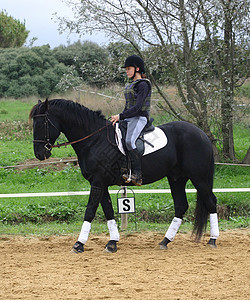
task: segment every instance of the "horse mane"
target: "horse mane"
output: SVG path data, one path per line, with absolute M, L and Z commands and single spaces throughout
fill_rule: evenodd
M 81 126 L 86 125 L 86 118 L 89 124 L 90 121 L 93 124 L 103 124 L 107 121 L 101 111 L 101 110 L 94 111 L 78 103 L 71 100 L 59 99 L 53 99 L 48 101 L 48 112 L 53 112 L 57 116 L 64 119 L 68 123 L 75 124 Z M 35 105 L 31 110 L 30 115 L 32 119 L 35 114 L 43 113 L 43 106 L 45 102 L 42 102 Z

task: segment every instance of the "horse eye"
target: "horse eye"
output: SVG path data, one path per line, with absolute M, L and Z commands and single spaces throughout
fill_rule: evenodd
M 36 123 L 35 126 L 35 128 L 40 129 L 41 129 L 45 126 L 44 125 L 43 123 Z

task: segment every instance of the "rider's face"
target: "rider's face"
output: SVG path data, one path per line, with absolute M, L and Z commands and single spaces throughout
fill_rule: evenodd
M 126 73 L 128 78 L 133 78 L 135 71 L 135 67 L 131 66 L 127 66 L 129 67 L 126 67 Z

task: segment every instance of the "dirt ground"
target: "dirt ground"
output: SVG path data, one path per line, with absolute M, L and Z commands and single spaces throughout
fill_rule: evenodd
M 31 237 L 16 237 L 0 236 L 0 299 L 82 299 L 86 300 L 99 299 L 142 299 L 146 300 L 165 299 L 250 299 L 250 242 L 249 229 L 221 232 L 217 249 L 213 249 L 207 246 L 208 236 L 199 244 L 195 243 L 191 240 L 190 233 L 177 235 L 174 242 L 170 244 L 168 250 L 158 250 L 158 244 L 163 238 L 162 234 L 150 232 L 142 233 L 135 233 L 128 235 L 122 234 L 118 247 L 118 252 L 114 254 L 104 253 L 103 249 L 108 239 L 108 235 L 91 235 L 85 247 L 85 252 L 81 254 L 70 253 L 71 248 L 77 238 L 71 236 Z

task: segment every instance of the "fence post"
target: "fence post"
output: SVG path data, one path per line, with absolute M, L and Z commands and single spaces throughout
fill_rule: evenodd
M 121 230 L 126 230 L 128 225 L 128 214 L 124 213 L 122 214 L 121 215 Z M 125 199 L 127 196 L 127 187 L 124 187 L 122 195 Z

